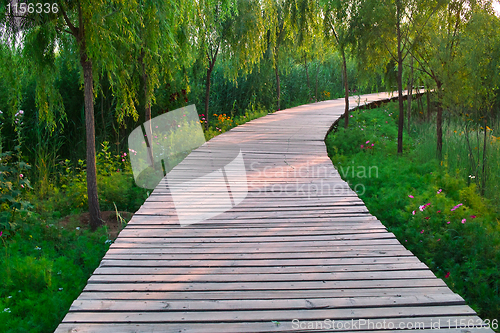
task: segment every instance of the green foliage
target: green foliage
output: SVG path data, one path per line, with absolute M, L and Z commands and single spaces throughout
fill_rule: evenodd
M 57 225 L 43 222 L 37 214 L 17 216 L 17 222 L 22 226 L 16 234 L 6 237 L 5 233 L 1 236 L 3 248 L 0 252 L 0 279 L 2 283 L 0 287 L 0 332 L 52 332 L 62 319 L 72 302 L 80 293 L 89 277 L 98 264 L 108 247 L 106 230 L 102 228 L 94 233 L 82 229 L 78 230 L 73 226 L 68 230 Z
M 398 240 L 429 266 L 437 276 L 443 278 L 450 288 L 461 295 L 484 318 L 496 318 L 500 312 L 500 214 L 489 200 L 480 195 L 475 184 L 469 184 L 461 174 L 449 170 L 447 165 L 429 157 L 434 155 L 425 154 L 421 150 L 426 139 L 422 134 L 412 136 L 408 141 L 408 152 L 402 156 L 394 156 L 396 123 L 391 115 L 395 107 L 391 105 L 379 109 L 354 111 L 350 129 L 330 133 L 326 140 L 329 155 L 340 174 L 350 185 L 354 189 L 364 189 L 358 193 L 372 214 L 384 223 L 389 230 L 395 234 Z M 371 176 L 359 177 L 357 173 L 346 172 L 347 167 L 377 168 Z M 353 147 L 349 148 L 345 142 L 346 138 Z M 359 140 L 366 140 L 362 148 Z M 391 131 L 387 126 L 394 127 Z

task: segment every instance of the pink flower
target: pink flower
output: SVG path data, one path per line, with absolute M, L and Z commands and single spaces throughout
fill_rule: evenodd
M 365 146 L 362 145 L 359 147 L 363 148 Z
M 439 189 L 437 192 L 437 194 L 441 193 L 442 191 L 442 189 Z
M 374 145 L 372 142 L 371 146 L 373 147 Z
M 0 237 L 2 237 L 3 233 L 3 231 L 0 231 Z
M 409 198 L 414 198 L 414 196 L 412 195 L 408 195 Z
M 127 153 L 124 153 L 123 156 L 127 156 Z
M 412 215 L 415 215 L 415 209 L 412 213 Z
M 477 217 L 474 215 L 469 216 L 473 219 Z
M 464 204 L 461 203 L 457 205 L 452 208 L 451 211 L 453 211 L 457 209 L 458 208 Z
M 122 162 L 125 162 L 125 159 L 122 159 Z
M 423 234 L 424 232 L 424 230 L 423 230 L 419 233 Z
M 447 224 L 450 224 L 452 222 L 448 221 Z
M 19 177 L 22 178 L 25 176 L 22 174 L 20 174 Z
M 447 272 L 445 276 L 445 278 L 449 278 L 450 274 L 450 272 Z
M 438 241 L 442 240 L 440 239 L 436 240 Z
M 369 141 L 366 141 L 366 145 L 367 144 L 371 141 L 367 140 Z
M 441 211 L 442 210 L 438 210 L 437 213 L 440 213 Z
M 466 221 L 465 217 L 463 220 L 462 218 L 462 220 L 463 225 Z
M 426 220 L 430 219 L 430 217 L 425 217 Z

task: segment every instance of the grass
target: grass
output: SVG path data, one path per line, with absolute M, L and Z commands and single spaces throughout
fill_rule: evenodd
M 489 173 L 484 196 L 480 195 L 479 186 L 464 168 L 469 152 L 458 130 L 459 122 L 448 125 L 444 132 L 444 160 L 441 164 L 435 157 L 435 138 L 432 134 L 433 125 L 426 123 L 417 124 L 412 129 L 410 137 L 404 136 L 404 154 L 397 157 L 397 104 L 390 104 L 381 108 L 370 110 L 359 110 L 352 112 L 348 129 L 341 128 L 327 136 L 326 143 L 329 155 L 338 170 L 351 166 L 377 169 L 370 175 L 340 172 L 341 176 L 355 189 L 370 211 L 410 250 L 454 291 L 461 295 L 474 310 L 484 319 L 500 319 L 500 213 L 497 205 L 499 194 L 497 177 L 500 169 L 499 160 L 500 142 L 493 137 L 489 137 L 488 148 L 490 156 L 497 156 L 496 160 L 489 161 L 487 168 Z

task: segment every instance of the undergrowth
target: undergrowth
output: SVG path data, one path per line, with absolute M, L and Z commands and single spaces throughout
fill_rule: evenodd
M 499 194 L 491 190 L 497 188 L 498 184 L 489 184 L 489 198 L 480 195 L 477 184 L 471 181 L 463 172 L 448 165 L 447 161 L 457 156 L 448 154 L 460 150 L 461 141 L 450 136 L 459 134 L 453 131 L 445 131 L 444 144 L 444 161 L 439 163 L 434 154 L 424 151 L 429 149 L 428 137 L 422 136 L 423 131 L 414 129 L 410 138 L 405 134 L 404 154 L 397 157 L 397 105 L 391 104 L 381 108 L 369 110 L 358 110 L 351 113 L 349 129 L 340 128 L 327 136 L 326 143 L 329 155 L 340 174 L 358 194 L 372 214 L 385 224 L 389 231 L 394 233 L 400 242 L 408 248 L 454 291 L 462 296 L 471 307 L 484 319 L 500 319 L 500 213 L 495 203 Z M 500 149 L 500 143 L 492 136 L 488 148 L 494 153 Z M 370 174 L 353 172 L 342 172 L 349 167 L 362 170 L 378 170 Z M 422 127 L 431 125 L 421 123 Z

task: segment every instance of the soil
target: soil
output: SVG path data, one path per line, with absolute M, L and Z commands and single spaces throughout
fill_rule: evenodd
M 114 241 L 118 235 L 121 230 L 125 227 L 126 223 L 130 220 L 134 213 L 119 211 L 118 213 L 124 221 L 122 222 L 118 216 L 117 217 L 116 211 L 102 211 L 101 214 L 101 218 L 104 222 L 104 224 L 107 228 L 109 239 Z M 90 213 L 86 212 L 78 215 L 72 215 L 64 217 L 63 219 L 59 221 L 60 225 L 66 228 L 74 228 L 78 227 L 85 228 L 89 228 Z

